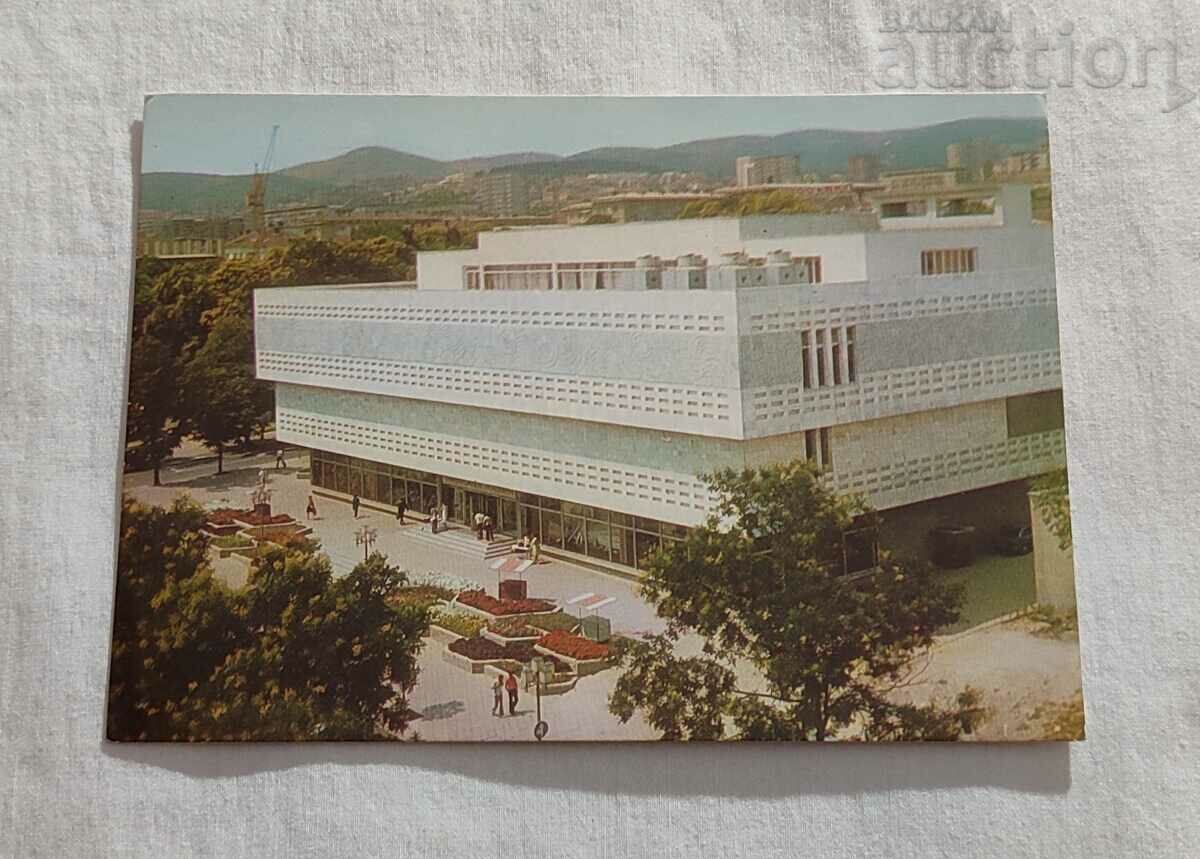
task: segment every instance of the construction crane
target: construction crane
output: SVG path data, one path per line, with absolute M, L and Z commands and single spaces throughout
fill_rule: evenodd
M 273 125 L 267 150 L 261 165 L 256 163 L 252 177 L 250 190 L 245 195 L 246 214 L 248 231 L 254 234 L 260 253 L 266 233 L 265 212 L 265 196 L 280 125 Z

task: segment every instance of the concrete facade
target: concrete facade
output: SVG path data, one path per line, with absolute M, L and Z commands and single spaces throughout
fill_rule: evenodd
M 1031 221 L 1027 187 L 997 188 L 995 213 L 985 216 L 919 218 L 906 229 L 882 229 L 872 215 L 780 216 L 507 230 L 482 233 L 477 250 L 419 254 L 417 289 L 362 287 L 264 289 L 255 292 L 258 376 L 277 383 L 277 436 L 284 441 L 333 453 L 686 526 L 701 522 L 713 508 L 700 474 L 805 457 L 817 460 L 841 490 L 861 492 L 882 509 L 1037 475 L 1064 463 L 1062 424 L 1017 419 L 1042 401 L 1023 399 L 1061 388 L 1050 229 Z M 930 253 L 962 270 L 931 275 Z

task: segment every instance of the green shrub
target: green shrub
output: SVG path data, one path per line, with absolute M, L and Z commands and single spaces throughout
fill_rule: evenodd
M 575 632 L 580 624 L 579 619 L 565 612 L 560 611 L 550 614 L 534 616 L 524 619 L 529 625 L 543 632 L 547 633 L 556 631 Z
M 252 541 L 248 538 L 239 534 L 231 534 L 233 535 L 218 536 L 210 539 L 210 545 L 214 546 L 221 549 L 232 549 L 247 548 L 252 545 Z
M 485 620 L 465 614 L 434 609 L 431 613 L 430 618 L 431 623 L 465 637 L 470 638 L 478 635 L 485 626 Z
M 399 606 L 401 605 L 414 606 L 424 609 L 432 608 L 440 601 L 452 599 L 454 593 L 448 589 L 429 585 L 420 585 L 413 587 L 405 587 L 398 590 L 390 599 L 391 604 Z
M 1061 612 L 1050 606 L 1038 603 L 1027 616 L 1028 620 L 1035 626 L 1034 634 L 1041 637 L 1062 639 L 1078 632 L 1078 620 L 1076 612 Z

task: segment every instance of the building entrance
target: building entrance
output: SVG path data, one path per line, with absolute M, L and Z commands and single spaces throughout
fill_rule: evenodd
M 496 533 L 519 537 L 519 526 L 516 503 L 511 499 L 498 497 L 487 493 L 456 490 L 463 500 L 457 509 L 463 514 L 455 519 L 464 524 L 473 526 L 476 513 L 481 513 L 492 518 Z

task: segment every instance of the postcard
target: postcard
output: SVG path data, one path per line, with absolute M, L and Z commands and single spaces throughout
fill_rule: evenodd
M 1028 94 L 815 97 L 490 97 L 166 95 L 145 102 L 107 732 L 112 741 L 1015 741 L 1083 739 L 1084 729 L 1053 246 L 1050 145 L 1042 98 Z

